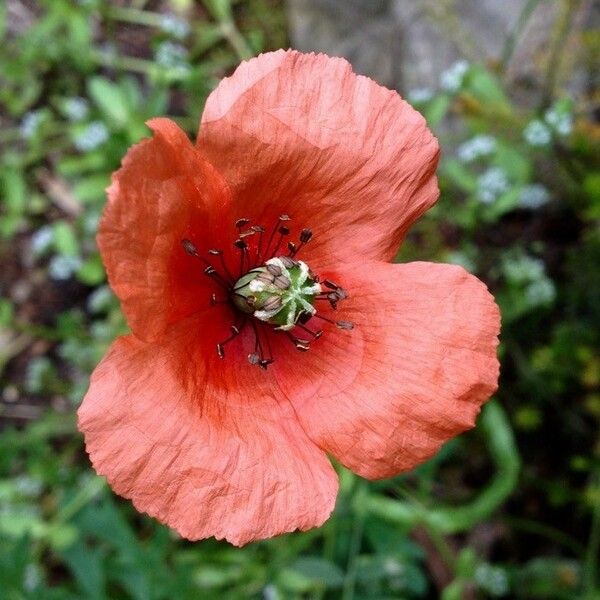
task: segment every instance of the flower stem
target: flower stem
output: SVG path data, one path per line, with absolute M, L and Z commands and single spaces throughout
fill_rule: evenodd
M 496 472 L 490 484 L 472 501 L 460 507 L 445 507 L 428 509 L 410 502 L 404 502 L 375 495 L 368 496 L 365 501 L 367 510 L 386 520 L 413 527 L 419 525 L 433 528 L 443 534 L 456 533 L 470 529 L 477 523 L 489 517 L 506 499 L 516 487 L 520 468 L 520 460 L 511 427 L 501 406 L 495 402 L 489 402 L 481 413 L 481 428 L 487 440 L 490 453 L 496 467 Z

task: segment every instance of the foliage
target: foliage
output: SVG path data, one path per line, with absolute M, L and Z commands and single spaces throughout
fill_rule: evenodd
M 172 0 L 160 12 L 101 0 L 46 0 L 31 8 L 21 2 L 20 21 L 9 23 L 10 2 L 0 5 L 0 190 L 0 256 L 4 273 L 0 306 L 0 373 L 3 389 L 0 417 L 0 596 L 9 600 L 27 599 L 314 598 L 427 598 L 440 588 L 442 598 L 599 598 L 597 568 L 600 539 L 600 414 L 598 336 L 600 329 L 600 233 L 600 167 L 595 161 L 599 131 L 584 106 L 565 92 L 548 105 L 526 109 L 513 101 L 498 72 L 477 64 L 457 63 L 442 76 L 438 90 L 416 90 L 408 95 L 440 136 L 445 150 L 439 170 L 442 200 L 411 233 L 398 258 L 440 260 L 462 264 L 488 282 L 503 309 L 502 380 L 498 398 L 484 410 L 478 430 L 447 445 L 438 456 L 409 475 L 370 484 L 340 468 L 341 492 L 334 517 L 321 529 L 254 544 L 240 550 L 213 540 L 190 545 L 114 496 L 89 465 L 72 419 L 91 371 L 111 341 L 126 328 L 95 248 L 94 236 L 109 179 L 128 147 L 146 134 L 145 119 L 167 113 L 193 134 L 206 95 L 237 62 L 260 51 L 286 45 L 282 7 L 278 1 Z

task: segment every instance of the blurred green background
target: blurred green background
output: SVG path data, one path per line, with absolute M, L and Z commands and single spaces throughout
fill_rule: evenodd
M 438 456 L 412 473 L 371 484 L 340 468 L 341 489 L 335 514 L 322 528 L 237 548 L 212 540 L 191 544 L 135 510 L 109 490 L 89 465 L 73 418 L 91 373 L 112 339 L 127 328 L 109 287 L 93 240 L 109 179 L 129 146 L 147 134 L 146 118 L 169 114 L 193 136 L 207 94 L 243 58 L 291 44 L 285 7 L 280 0 L 208 1 L 4 0 L 0 8 L 0 599 L 199 599 L 211 598 L 314 599 L 535 598 L 543 599 L 600 598 L 598 568 L 600 542 L 600 354 L 600 232 L 599 97 L 592 78 L 575 94 L 561 81 L 568 41 L 574 41 L 585 61 L 598 65 L 598 29 L 577 30 L 572 17 L 578 2 L 561 2 L 556 29 L 540 62 L 544 74 L 542 94 L 518 95 L 507 80 L 506 65 L 538 2 L 527 2 L 497 61 L 475 56 L 452 63 L 432 87 L 401 90 L 424 114 L 445 148 L 439 171 L 442 199 L 412 231 L 398 258 L 461 263 L 488 283 L 503 310 L 500 391 L 480 416 L 477 429 L 447 444 Z

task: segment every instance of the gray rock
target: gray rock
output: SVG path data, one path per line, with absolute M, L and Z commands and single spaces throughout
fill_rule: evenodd
M 369 75 L 381 83 L 405 92 L 418 88 L 434 88 L 438 86 L 441 74 L 460 58 L 504 67 L 503 72 L 509 82 L 528 91 L 538 90 L 539 94 L 547 83 L 547 70 L 556 38 L 565 22 L 572 22 L 574 30 L 590 27 L 598 20 L 598 8 L 593 1 L 541 0 L 535 5 L 525 0 L 287 0 L 292 46 L 303 51 L 322 51 L 331 55 L 344 56 L 352 63 L 357 72 Z M 571 64 L 563 67 L 561 74 L 572 91 L 581 91 L 589 79 L 589 73 Z M 568 35 L 565 44 L 570 43 L 567 62 L 577 63 L 577 49 Z

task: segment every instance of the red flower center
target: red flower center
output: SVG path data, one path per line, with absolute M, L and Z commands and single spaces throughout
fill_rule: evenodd
M 316 301 L 327 301 L 333 309 L 337 309 L 338 303 L 348 297 L 347 292 L 336 283 L 326 279 L 322 281 L 306 263 L 296 258 L 302 249 L 313 237 L 312 231 L 307 228 L 301 230 L 298 243 L 287 239 L 291 231 L 286 223 L 291 220 L 288 215 L 281 215 L 268 234 L 266 228 L 261 225 L 252 225 L 249 218 L 238 219 L 234 224 L 239 234 L 233 245 L 239 255 L 237 275 L 227 266 L 236 261 L 227 261 L 223 249 L 210 249 L 207 254 L 219 260 L 217 266 L 201 254 L 189 239 L 180 240 L 185 251 L 205 264 L 204 274 L 212 279 L 224 295 L 221 299 L 217 293 L 211 294 L 210 305 L 228 304 L 234 312 L 234 322 L 230 326 L 230 335 L 215 345 L 219 358 L 225 358 L 225 346 L 235 340 L 249 324 L 254 334 L 254 350 L 248 356 L 249 362 L 264 369 L 274 362 L 270 339 L 271 334 L 284 333 L 299 351 L 309 351 L 311 342 L 321 337 L 323 330 L 307 327 L 314 318 L 335 324 L 338 328 L 349 330 L 354 326 L 348 321 L 330 319 L 320 314 L 315 306 Z

